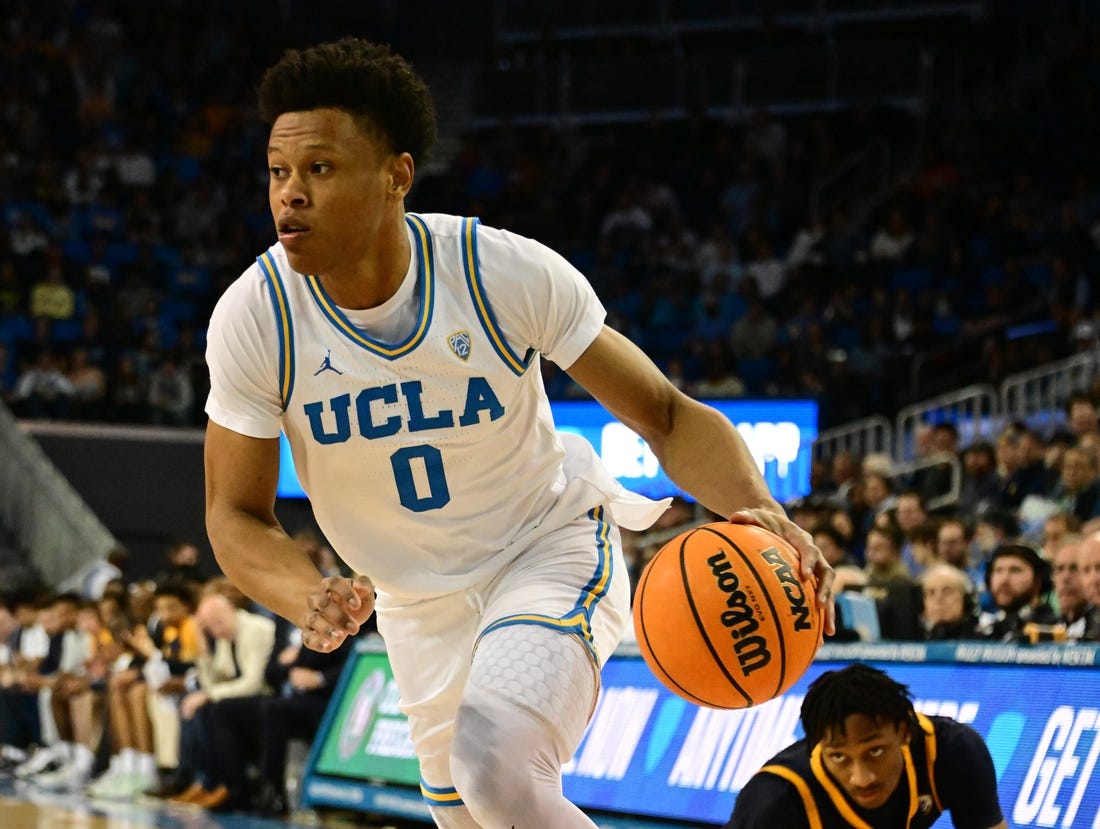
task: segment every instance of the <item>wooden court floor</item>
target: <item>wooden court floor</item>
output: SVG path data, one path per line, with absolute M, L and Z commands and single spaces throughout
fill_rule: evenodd
M 0 829 L 353 829 L 404 829 L 401 824 L 349 813 L 319 814 L 300 810 L 287 819 L 271 819 L 240 813 L 214 813 L 187 806 L 168 804 L 148 798 L 129 803 L 92 800 L 79 793 L 44 792 L 31 784 L 5 777 L 0 779 Z

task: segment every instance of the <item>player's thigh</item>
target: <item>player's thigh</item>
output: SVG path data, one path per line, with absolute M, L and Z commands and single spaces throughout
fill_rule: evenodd
M 516 624 L 536 624 L 577 636 L 601 667 L 618 645 L 630 617 L 629 575 L 623 558 L 618 527 L 608 518 L 606 509 L 599 508 L 539 540 L 514 561 L 492 582 L 481 597 L 484 604 L 480 636 L 504 626 Z
M 478 604 L 472 592 L 466 590 L 436 598 L 405 602 L 380 594 L 376 605 L 378 629 L 385 641 L 388 657 L 401 698 L 401 709 L 408 718 L 411 738 L 420 763 L 422 777 L 432 786 L 446 785 L 449 780 L 449 759 L 454 720 L 469 672 L 472 652 L 480 621 Z

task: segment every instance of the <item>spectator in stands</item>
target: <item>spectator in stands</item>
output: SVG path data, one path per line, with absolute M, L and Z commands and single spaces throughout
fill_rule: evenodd
M 301 631 L 285 623 L 276 625 L 284 630 L 283 646 L 273 652 L 265 673 L 266 684 L 277 693 L 226 698 L 214 704 L 212 710 L 213 731 L 220 763 L 231 796 L 222 807 L 246 804 L 263 814 L 278 815 L 287 813 L 287 798 L 285 788 L 287 747 L 291 739 L 313 740 L 347 658 L 358 640 L 349 636 L 334 652 L 321 653 L 301 646 Z M 250 787 L 246 772 L 254 765 L 259 773 L 253 796 L 247 793 Z
M 43 746 L 25 762 L 15 769 L 14 773 L 18 778 L 32 779 L 45 772 L 54 770 L 73 758 L 73 744 L 59 739 L 51 709 L 52 688 L 68 674 L 82 673 L 88 648 L 85 635 L 78 629 L 78 616 L 81 600 L 76 593 L 65 593 L 45 598 L 40 607 L 41 611 L 39 621 L 49 638 L 49 642 L 46 654 L 33 670 L 27 670 L 18 682 L 24 691 L 38 694 L 38 706 Z
M 869 247 L 869 254 L 872 261 L 890 264 L 897 264 L 905 261 L 914 242 L 915 237 L 905 212 L 899 207 L 894 207 L 889 212 L 885 221 L 874 234 Z
M 874 526 L 868 533 L 865 554 L 867 563 L 864 572 L 867 578 L 864 593 L 874 599 L 878 611 L 881 634 L 884 639 L 913 640 L 923 638 L 919 623 L 920 599 L 919 590 L 901 559 L 902 533 L 895 525 Z
M 51 348 L 42 348 L 34 362 L 19 375 L 11 398 L 16 415 L 31 418 L 51 418 L 58 419 L 67 417 L 71 410 L 74 397 L 74 389 L 63 369 L 63 363 Z
M 1100 516 L 1100 478 L 1095 455 L 1087 450 L 1075 447 L 1066 451 L 1063 459 L 1060 481 L 1050 492 L 1049 496 L 1059 509 L 1071 513 L 1082 522 Z
M 841 451 L 832 457 L 830 468 L 830 476 L 833 490 L 835 494 L 834 501 L 837 506 L 846 506 L 848 493 L 857 480 L 859 473 L 859 465 L 856 458 L 851 452 Z
M 1053 588 L 1059 614 L 1059 622 L 1064 625 L 1066 638 L 1070 640 L 1086 640 L 1095 641 L 1100 639 L 1100 608 L 1090 603 L 1086 596 L 1080 572 L 1080 562 L 1085 541 L 1077 536 L 1056 547 L 1051 555 Z
M 944 562 L 956 567 L 964 572 L 968 572 L 971 568 L 971 552 L 972 532 L 964 520 L 960 518 L 947 518 L 940 523 L 937 535 L 936 546 L 937 557 Z
M 55 320 L 69 320 L 75 315 L 76 299 L 73 290 L 66 282 L 61 260 L 58 252 L 49 258 L 42 279 L 32 287 L 30 299 L 30 312 L 33 317 Z
M 912 561 L 911 565 L 906 562 L 911 574 L 918 578 L 927 568 L 941 560 L 937 551 L 940 520 L 930 519 L 922 522 L 912 529 L 908 535 L 908 548 Z M 903 561 L 905 560 L 903 551 Z
M 914 576 L 919 575 L 920 571 L 917 567 L 912 548 L 912 532 L 927 519 L 927 511 L 924 500 L 919 492 L 915 490 L 904 490 L 896 496 L 894 512 L 896 522 L 904 537 L 902 548 L 902 559 L 910 573 Z
M 997 473 L 996 452 L 993 446 L 985 441 L 976 441 L 962 451 L 962 474 L 959 497 L 955 505 L 961 514 L 972 519 L 981 511 L 996 504 L 1000 491 Z
M 170 353 L 164 356 L 160 364 L 152 373 L 149 379 L 148 398 L 150 421 L 155 424 L 175 425 L 180 426 L 191 423 L 194 392 L 190 377 L 180 369 L 176 356 Z
M 1021 433 L 1018 429 L 1010 427 L 1002 431 L 998 438 L 996 451 L 998 467 L 997 473 L 1000 491 L 998 503 L 1001 508 L 1015 511 L 1028 495 L 1046 495 L 1045 471 L 1027 463 Z
M 1049 563 L 1041 557 L 1034 548 L 1021 544 L 1005 544 L 994 550 L 986 574 L 986 586 L 994 605 L 994 611 L 981 614 L 978 629 L 985 638 L 1006 642 L 1029 641 L 1024 628 L 1029 624 L 1051 626 L 1057 623 L 1058 615 L 1046 599 L 1052 587 Z
M 925 570 L 920 579 L 923 603 L 922 620 L 927 640 L 939 640 L 980 638 L 977 632 L 977 598 L 974 586 L 968 576 L 956 567 L 940 562 L 932 565 Z
M 182 540 L 176 542 L 167 550 L 165 555 L 166 563 L 164 569 L 156 576 L 155 580 L 158 585 L 172 583 L 188 585 L 193 587 L 201 585 L 207 581 L 199 565 L 200 551 L 197 545 L 190 541 Z
M 1064 511 L 1060 511 L 1051 514 L 1044 520 L 1040 546 L 1043 556 L 1049 560 L 1053 560 L 1053 552 L 1072 537 L 1080 533 L 1082 523 L 1074 514 Z
M 912 474 L 909 486 L 921 494 L 925 501 L 946 495 L 951 491 L 954 464 L 958 461 L 958 429 L 952 421 L 933 424 L 928 434 L 928 450 L 926 454 L 918 455 L 917 460 L 932 461 L 941 460 L 933 465 L 920 467 Z
M 129 568 L 130 560 L 129 554 L 125 547 L 117 544 L 104 556 L 89 563 L 66 582 L 65 588 L 77 591 L 83 598 L 97 601 L 102 598 L 109 583 L 115 580 L 122 579 Z
M 271 692 L 265 682 L 265 673 L 275 642 L 275 625 L 272 620 L 240 609 L 229 597 L 225 579 L 215 579 L 206 586 L 195 614 L 200 626 L 211 640 L 198 658 L 198 686 L 183 697 L 179 707 L 182 723 L 181 764 L 190 763 L 194 773 L 194 782 L 182 793 L 171 798 L 172 802 L 189 803 L 208 809 L 228 808 L 237 805 L 227 783 L 233 773 L 225 769 L 225 760 L 215 749 L 217 736 L 214 715 L 220 701 L 236 697 L 253 696 Z
M 48 653 L 50 642 L 49 636 L 39 620 L 41 614 L 38 590 L 25 590 L 14 593 L 7 601 L 7 605 L 17 625 L 7 638 L 8 663 L 0 673 L 0 746 L 4 751 L 4 756 L 21 762 L 27 760 L 27 751 L 42 744 L 42 733 L 38 710 L 37 692 L 23 688 L 22 681 L 27 674 L 36 672 Z
M 116 421 L 130 423 L 145 422 L 147 407 L 147 378 L 139 372 L 133 356 L 129 354 L 124 354 L 119 357 L 111 382 L 110 402 L 111 418 Z
M 812 528 L 811 533 L 816 544 L 828 563 L 835 569 L 843 565 L 858 566 L 849 554 L 847 548 L 847 540 L 833 525 L 826 523 L 822 523 Z
M 79 420 L 101 420 L 105 413 L 107 390 L 106 376 L 102 368 L 90 361 L 87 349 L 78 347 L 73 350 L 70 358 L 67 376 L 73 390 L 73 417 Z
M 91 778 L 103 725 L 106 680 L 111 664 L 121 653 L 108 629 L 102 623 L 97 604 L 87 599 L 79 607 L 77 627 L 81 631 L 86 650 L 83 662 L 78 669 L 60 673 L 52 687 L 50 708 L 58 736 L 58 744 L 63 747 L 64 758 L 58 769 L 38 775 L 34 783 L 45 789 L 79 789 Z
M 1082 539 L 1078 552 L 1078 569 L 1081 586 L 1084 597 L 1089 606 L 1095 611 L 1100 607 L 1100 532 L 1093 532 Z M 1089 638 L 1091 624 L 1086 621 L 1086 631 L 1081 638 Z M 1091 636 L 1091 641 L 1100 641 L 1100 631 Z
M 148 686 L 150 719 L 152 728 L 154 751 L 158 768 L 161 772 L 160 783 L 150 794 L 166 797 L 180 793 L 190 781 L 181 779 L 178 772 L 180 735 L 179 704 L 182 696 L 187 690 L 186 683 L 204 647 L 202 633 L 194 616 L 195 600 L 193 591 L 186 583 L 169 581 L 158 585 L 154 592 L 157 624 L 153 632 L 153 642 L 156 648 L 148 653 L 142 672 Z
M 1093 434 L 1100 430 L 1100 422 L 1095 401 L 1089 394 L 1082 392 L 1076 392 L 1071 394 L 1066 403 L 1065 408 L 1066 419 L 1069 430 L 1077 440 L 1087 434 Z
M 87 789 L 95 797 L 126 800 L 157 785 L 157 773 L 152 726 L 148 703 L 148 688 L 143 668 L 157 649 L 157 620 L 142 610 L 143 598 L 135 592 L 131 597 L 133 613 L 129 628 L 121 633 L 118 644 L 127 651 L 130 658 L 116 663 L 116 667 L 107 678 L 107 697 L 109 736 L 112 752 L 108 767 Z

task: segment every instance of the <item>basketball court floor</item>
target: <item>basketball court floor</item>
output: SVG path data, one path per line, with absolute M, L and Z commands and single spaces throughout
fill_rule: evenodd
M 124 803 L 90 799 L 79 793 L 46 792 L 30 784 L 5 777 L 0 779 L 0 829 L 298 829 L 353 829 L 367 829 L 371 827 L 393 829 L 423 828 L 424 824 L 403 824 L 390 821 L 372 820 L 367 816 L 349 813 L 335 813 L 322 816 L 312 812 L 300 811 L 285 819 L 264 818 L 243 813 L 214 813 L 192 807 L 172 804 L 148 798 L 135 802 Z

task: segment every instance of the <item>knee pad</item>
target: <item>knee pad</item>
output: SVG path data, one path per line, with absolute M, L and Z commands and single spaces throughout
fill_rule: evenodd
M 530 824 L 560 827 L 593 825 L 561 795 L 560 769 L 579 743 L 595 700 L 597 675 L 594 663 L 583 645 L 567 635 L 538 625 L 515 625 L 497 629 L 482 640 L 472 663 L 471 672 L 456 719 L 451 760 L 452 781 L 474 819 L 486 827 Z

